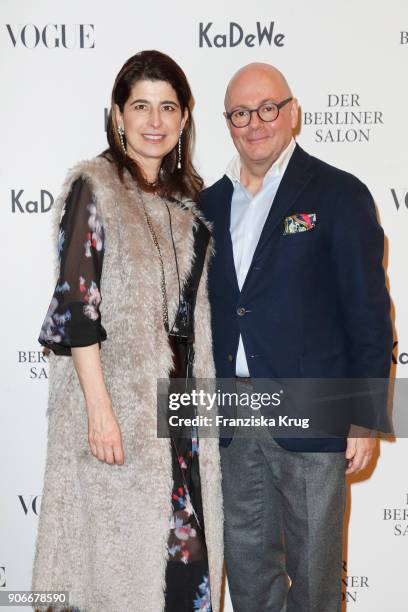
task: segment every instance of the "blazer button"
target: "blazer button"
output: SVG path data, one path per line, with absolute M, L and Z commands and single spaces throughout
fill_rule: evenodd
M 244 316 L 246 313 L 246 309 L 243 307 L 239 307 L 237 310 L 237 314 L 240 316 Z
M 232 354 L 228 354 L 228 361 L 232 362 L 233 360 L 233 356 Z

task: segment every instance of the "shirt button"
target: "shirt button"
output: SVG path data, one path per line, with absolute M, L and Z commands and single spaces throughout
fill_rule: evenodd
M 246 309 L 243 307 L 239 307 L 237 310 L 237 314 L 240 316 L 244 316 L 246 313 Z
M 227 357 L 229 362 L 232 362 L 233 360 L 233 356 L 232 354 L 228 354 L 228 355 Z

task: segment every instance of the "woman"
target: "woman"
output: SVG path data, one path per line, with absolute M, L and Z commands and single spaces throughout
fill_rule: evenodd
M 72 608 L 84 612 L 167 612 L 218 611 L 222 557 L 222 520 L 218 440 L 200 440 L 200 462 L 195 438 L 158 439 L 156 432 L 156 379 L 190 375 L 193 364 L 195 377 L 214 377 L 206 283 L 209 232 L 192 203 L 203 184 L 191 162 L 193 128 L 191 92 L 184 73 L 170 57 L 156 51 L 144 51 L 128 59 L 115 80 L 107 129 L 109 147 L 101 156 L 78 165 L 69 175 L 56 208 L 61 211 L 58 229 L 58 282 L 38 340 L 50 350 L 49 423 L 46 471 L 33 574 L 33 590 L 68 590 Z

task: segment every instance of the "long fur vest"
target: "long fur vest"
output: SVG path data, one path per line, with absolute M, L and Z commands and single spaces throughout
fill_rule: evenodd
M 60 197 L 55 205 L 53 232 L 56 245 L 60 214 L 73 181 L 81 176 L 90 183 L 104 226 L 106 241 L 101 287 L 101 317 L 108 339 L 102 343 L 101 356 L 104 377 L 122 433 L 126 461 L 123 466 L 103 463 L 91 454 L 87 438 L 88 425 L 84 399 L 71 357 L 50 355 L 47 459 L 32 582 L 32 590 L 65 590 L 70 592 L 70 604 L 83 612 L 161 612 L 164 607 L 165 574 L 171 505 L 172 472 L 169 440 L 156 438 L 156 386 L 158 378 L 167 378 L 172 366 L 172 355 L 162 320 L 161 272 L 156 250 L 147 227 L 137 187 L 128 176 L 121 184 L 114 165 L 101 157 L 77 165 L 69 174 Z M 213 612 L 219 612 L 223 550 L 223 521 L 218 439 L 200 440 L 200 468 L 206 536 L 209 558 Z M 178 302 L 178 286 L 166 208 L 153 196 L 144 194 L 145 202 L 157 235 L 164 261 L 170 322 L 174 317 Z M 199 378 L 214 378 L 207 289 L 207 256 L 197 297 L 195 316 L 195 352 L 194 373 Z M 193 259 L 193 241 L 194 207 L 169 203 L 181 280 L 187 280 Z

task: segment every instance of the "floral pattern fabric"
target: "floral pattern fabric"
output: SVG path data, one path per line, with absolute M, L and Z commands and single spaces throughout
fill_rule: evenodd
M 101 342 L 106 339 L 106 333 L 101 323 L 100 307 L 101 301 L 100 284 L 105 246 L 105 237 L 102 221 L 98 214 L 94 195 L 85 181 L 79 179 L 74 182 L 61 214 L 58 242 L 58 255 L 60 266 L 59 276 L 49 308 L 40 332 L 39 343 L 60 355 L 71 355 L 71 347 L 86 346 Z
M 166 576 L 167 587 L 165 612 L 212 612 L 207 550 L 205 541 L 200 482 L 199 477 L 199 449 L 197 433 L 193 427 L 190 436 L 176 439 L 172 438 L 173 480 L 172 505 L 173 511 L 170 521 L 170 530 L 168 544 L 168 560 Z
M 314 228 L 316 223 L 316 213 L 298 213 L 285 218 L 284 225 L 284 235 L 291 234 L 308 231 Z

